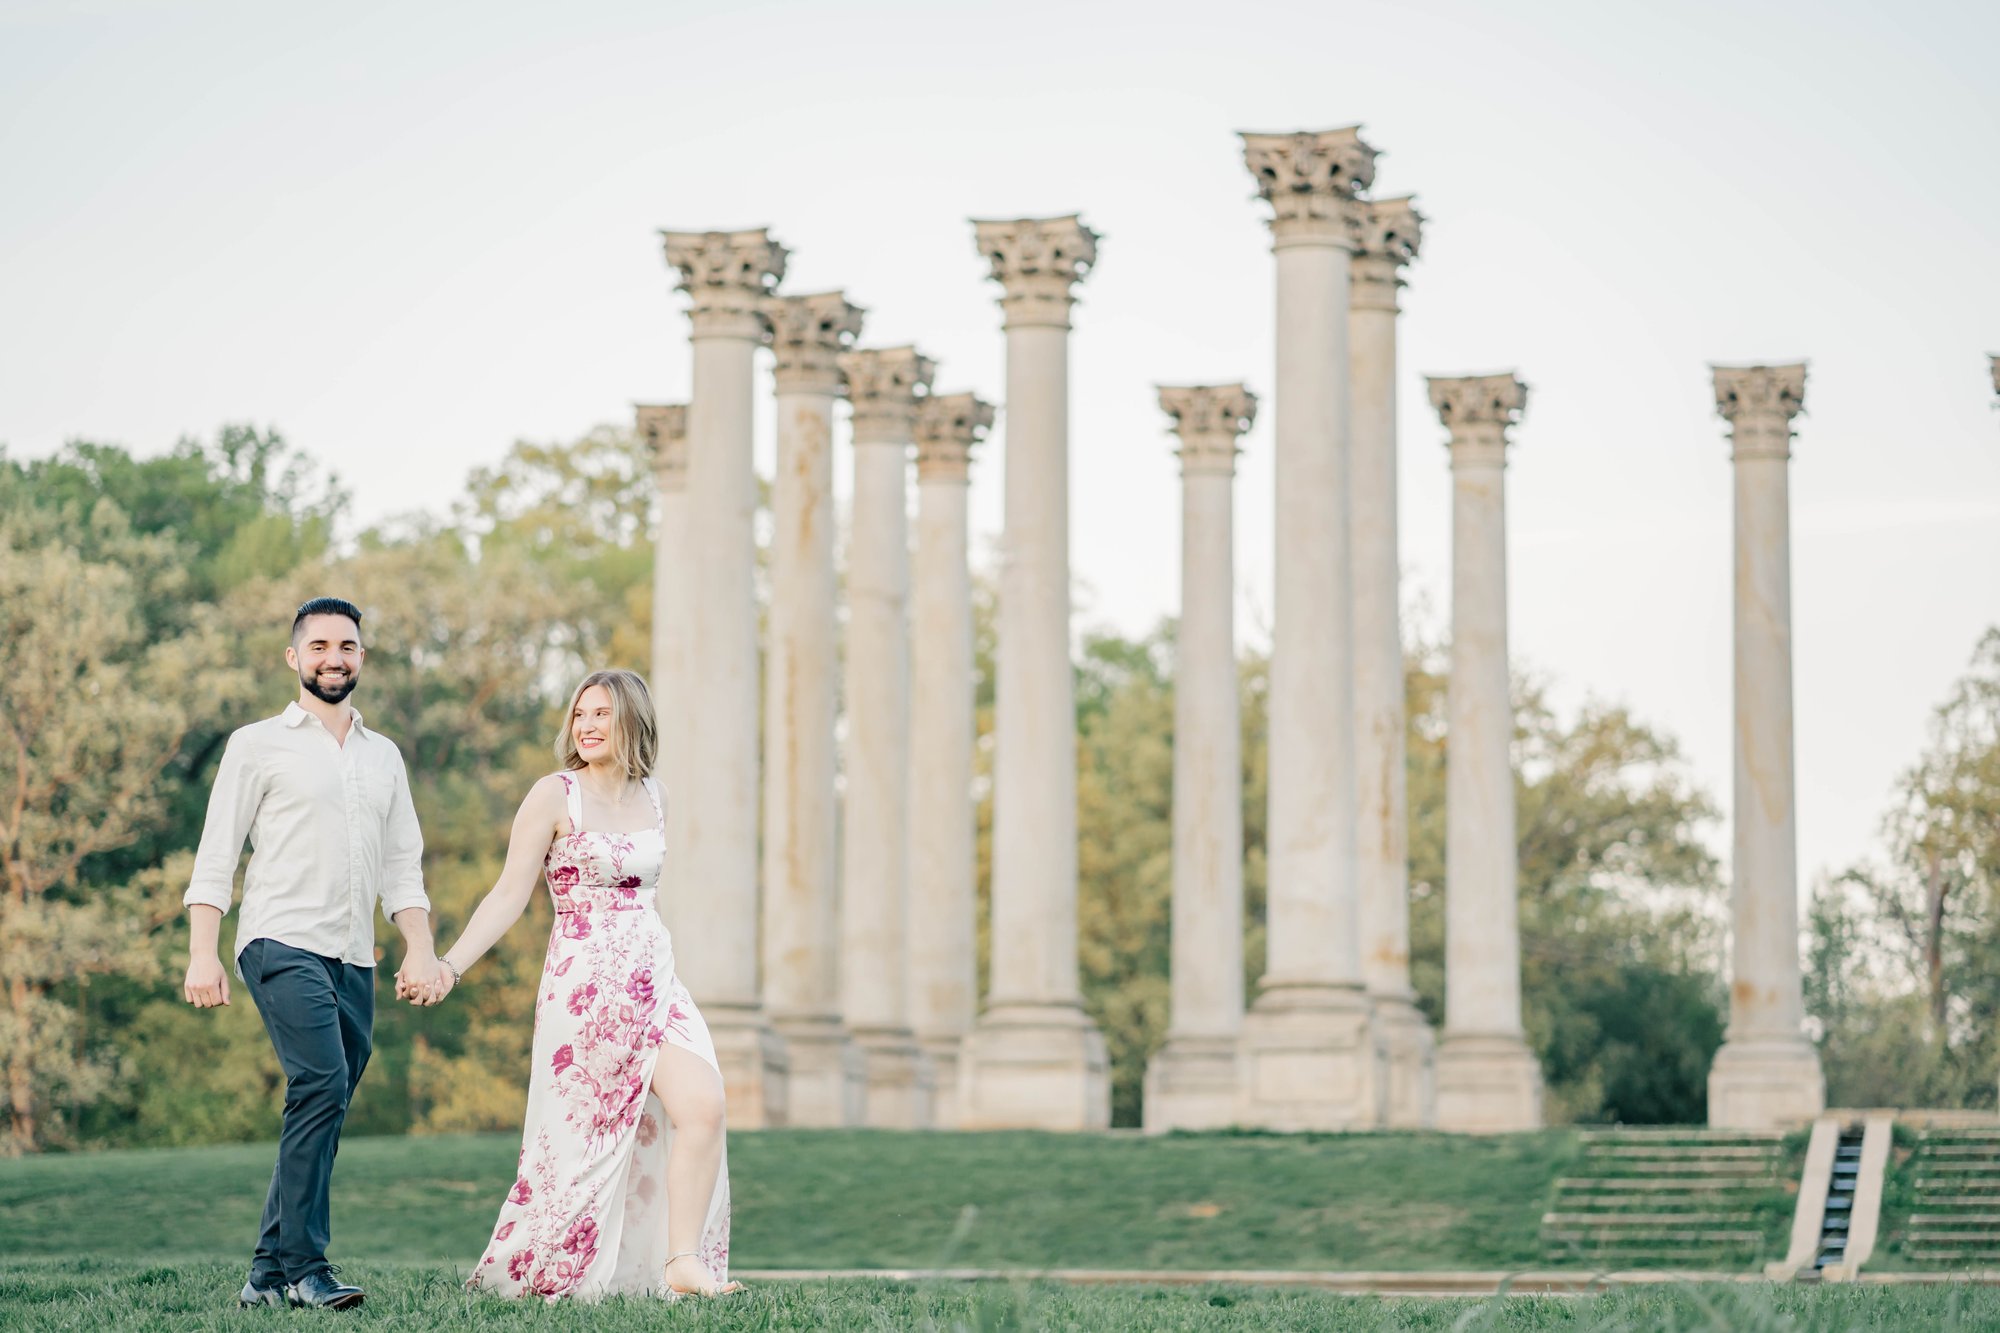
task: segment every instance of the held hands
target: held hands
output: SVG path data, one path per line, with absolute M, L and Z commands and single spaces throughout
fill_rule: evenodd
M 421 956 L 413 952 L 406 957 L 402 967 L 396 975 L 396 996 L 422 1008 L 440 1003 L 454 987 L 455 976 L 452 970 L 427 951 Z
M 228 1006 L 230 1002 L 230 991 L 227 973 L 218 957 L 212 954 L 205 958 L 197 957 L 191 959 L 184 983 L 184 998 L 196 1008 Z

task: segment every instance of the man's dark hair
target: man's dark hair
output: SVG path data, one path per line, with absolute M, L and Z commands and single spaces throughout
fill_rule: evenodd
M 295 647 L 299 639 L 301 627 L 308 618 L 317 615 L 339 615 L 351 619 L 358 629 L 362 620 L 362 611 L 351 602 L 337 597 L 323 596 L 311 599 L 302 604 L 296 612 L 291 631 L 291 641 Z

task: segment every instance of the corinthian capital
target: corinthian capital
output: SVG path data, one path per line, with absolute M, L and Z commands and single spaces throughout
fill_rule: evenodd
M 1095 264 L 1098 235 L 1082 223 L 1078 214 L 1054 218 L 974 221 L 977 248 L 991 263 L 991 277 L 1003 286 L 1001 302 L 1008 326 L 1037 324 L 1067 327 L 1073 298 L 1071 288 Z
M 919 481 L 941 480 L 964 481 L 968 479 L 970 451 L 995 422 L 995 408 L 970 392 L 926 396 L 920 405 L 916 423 L 916 462 Z
M 635 407 L 636 431 L 651 450 L 657 483 L 661 490 L 680 490 L 685 488 L 687 460 L 687 406 L 680 404 L 640 404 Z
M 839 393 L 842 384 L 837 356 L 854 342 L 862 327 L 864 309 L 849 303 L 841 291 L 803 295 L 767 297 L 760 307 L 771 328 L 771 341 L 776 355 L 775 376 L 779 392 Z
M 1272 232 L 1280 240 L 1296 237 L 1349 241 L 1357 220 L 1358 197 L 1372 184 L 1377 151 L 1361 138 L 1359 125 L 1319 132 L 1242 133 L 1246 165 L 1256 181 L 1259 196 L 1273 204 Z
M 908 443 L 914 429 L 919 403 L 927 392 L 935 371 L 935 363 L 911 346 L 856 350 L 841 354 L 838 365 L 845 376 L 853 409 L 853 429 L 856 443 Z
M 1711 366 L 1718 413 L 1729 423 L 1734 457 L 1789 457 L 1793 417 L 1802 411 L 1807 367 L 1804 362 L 1774 366 L 1758 365 L 1738 367 Z
M 1526 407 L 1527 386 L 1512 372 L 1486 376 L 1427 378 L 1430 400 L 1447 430 L 1453 467 L 1471 464 L 1504 465 L 1506 433 Z
M 729 232 L 661 232 L 666 260 L 680 275 L 680 289 L 688 292 L 692 300 L 691 315 L 696 336 L 763 337 L 764 323 L 760 308 L 784 274 L 788 251 L 769 237 L 766 228 Z
M 1410 196 L 1361 202 L 1352 271 L 1352 303 L 1355 308 L 1397 310 L 1397 290 L 1402 286 L 1401 267 L 1416 258 L 1421 244 L 1422 217 Z
M 1160 386 L 1158 392 L 1160 408 L 1173 419 L 1173 428 L 1180 441 L 1179 453 L 1185 473 L 1233 473 L 1238 439 L 1254 422 L 1258 399 L 1240 383 L 1208 386 Z

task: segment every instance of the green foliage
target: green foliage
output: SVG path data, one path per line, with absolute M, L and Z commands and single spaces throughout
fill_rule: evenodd
M 1992 1107 L 2000 1064 L 2000 801 L 2000 627 L 1982 637 L 1967 671 L 1933 715 L 1927 749 L 1899 780 L 1883 825 L 1884 859 L 1859 865 L 1816 890 L 1808 918 L 1811 962 L 1806 983 L 1809 1010 L 1820 1019 L 1822 1055 L 1833 1105 Z

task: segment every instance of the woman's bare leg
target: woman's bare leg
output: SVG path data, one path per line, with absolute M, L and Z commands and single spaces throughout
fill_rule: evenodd
M 666 1282 L 678 1289 L 713 1294 L 738 1287 L 719 1288 L 714 1276 L 692 1252 L 698 1248 L 721 1165 L 726 1135 L 724 1087 L 717 1071 L 694 1053 L 670 1045 L 664 1045 L 655 1066 L 652 1089 L 661 1102 L 673 1130 L 667 1166 L 668 1253 L 675 1256 L 666 1267 Z

